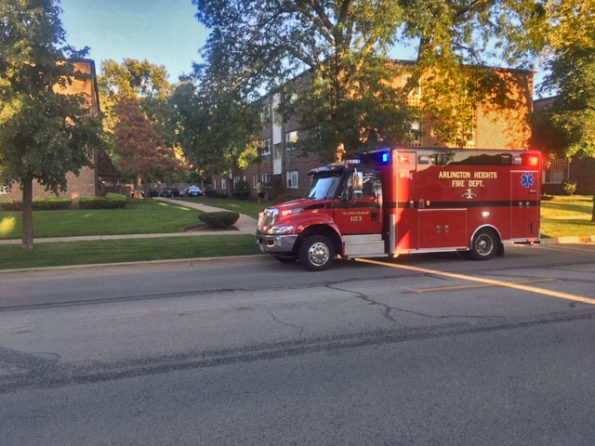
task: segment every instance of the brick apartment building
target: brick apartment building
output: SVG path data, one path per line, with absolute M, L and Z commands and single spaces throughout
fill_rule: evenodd
M 257 183 L 262 182 L 269 185 L 275 177 L 281 188 L 281 193 L 285 198 L 303 196 L 307 190 L 310 180 L 308 174 L 312 168 L 325 164 L 314 155 L 302 153 L 293 146 L 303 135 L 298 121 L 292 118 L 285 120 L 287 124 L 283 125 L 276 109 L 279 99 L 278 95 L 270 95 L 264 99 L 268 106 L 266 110 L 271 116 L 261 134 L 262 144 L 261 161 L 228 177 L 217 177 L 213 179 L 212 187 L 219 192 L 229 192 L 238 181 L 244 180 L 250 185 L 252 197 L 256 195 Z M 493 107 L 481 106 L 477 109 L 473 134 L 463 148 L 527 149 L 531 133 L 529 117 L 533 109 L 533 71 L 496 68 L 492 69 L 511 86 L 510 91 L 521 103 L 520 107 L 495 110 Z M 439 141 L 432 130 L 429 119 L 414 122 L 413 129 L 421 136 L 406 146 L 419 147 L 449 146 L 443 142 Z M 421 106 L 422 89 L 416 88 L 409 97 L 410 105 Z M 405 73 L 394 82 L 398 88 L 405 85 L 409 76 Z M 411 65 L 412 61 L 394 61 L 403 65 Z
M 78 176 L 71 173 L 67 174 L 67 190 L 58 194 L 76 199 L 81 196 L 101 194 L 104 182 L 118 181 L 119 175 L 108 156 L 103 151 L 93 150 L 93 167 L 84 167 L 80 169 Z M 55 91 L 65 94 L 84 94 L 88 104 L 90 112 L 93 116 L 97 116 L 100 111 L 95 65 L 94 61 L 89 59 L 73 62 L 76 70 L 90 76 L 83 80 L 74 80 L 67 88 L 56 87 Z M 0 185 L 0 201 L 11 199 L 18 201 L 22 200 L 22 193 L 17 183 L 11 187 Z M 47 191 L 35 181 L 33 187 L 33 197 L 54 196 L 53 192 Z

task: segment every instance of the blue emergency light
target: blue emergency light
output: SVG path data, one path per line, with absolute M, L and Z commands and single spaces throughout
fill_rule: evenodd
M 388 163 L 389 161 L 389 153 L 387 152 L 383 152 L 381 155 L 381 163 L 384 164 Z

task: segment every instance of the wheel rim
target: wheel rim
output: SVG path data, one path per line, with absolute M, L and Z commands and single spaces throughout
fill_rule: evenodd
M 321 266 L 327 263 L 329 259 L 330 255 L 330 251 L 327 245 L 321 242 L 316 242 L 309 247 L 308 254 L 308 259 L 312 264 L 317 266 Z
M 487 234 L 480 234 L 475 243 L 475 249 L 478 254 L 482 256 L 486 256 L 490 254 L 494 247 L 494 242 L 491 236 Z

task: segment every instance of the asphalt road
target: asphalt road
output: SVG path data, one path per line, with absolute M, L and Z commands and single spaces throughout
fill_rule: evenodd
M 268 257 L 206 262 L 26 273 L 0 273 L 0 445 L 73 444 L 474 444 L 593 444 L 595 440 L 595 245 L 547 245 L 530 247 L 508 247 L 506 256 L 486 262 L 465 261 L 453 254 L 402 257 L 383 266 L 343 261 L 327 272 L 308 273 L 296 265 L 283 265 Z

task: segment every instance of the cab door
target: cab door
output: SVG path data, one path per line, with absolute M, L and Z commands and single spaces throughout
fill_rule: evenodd
M 347 172 L 344 182 L 343 193 L 334 201 L 334 218 L 337 225 L 342 234 L 346 235 L 351 234 L 380 234 L 382 230 L 382 212 L 381 208 L 382 196 L 382 191 L 380 177 L 379 173 L 373 170 L 361 169 L 357 169 L 352 172 Z

